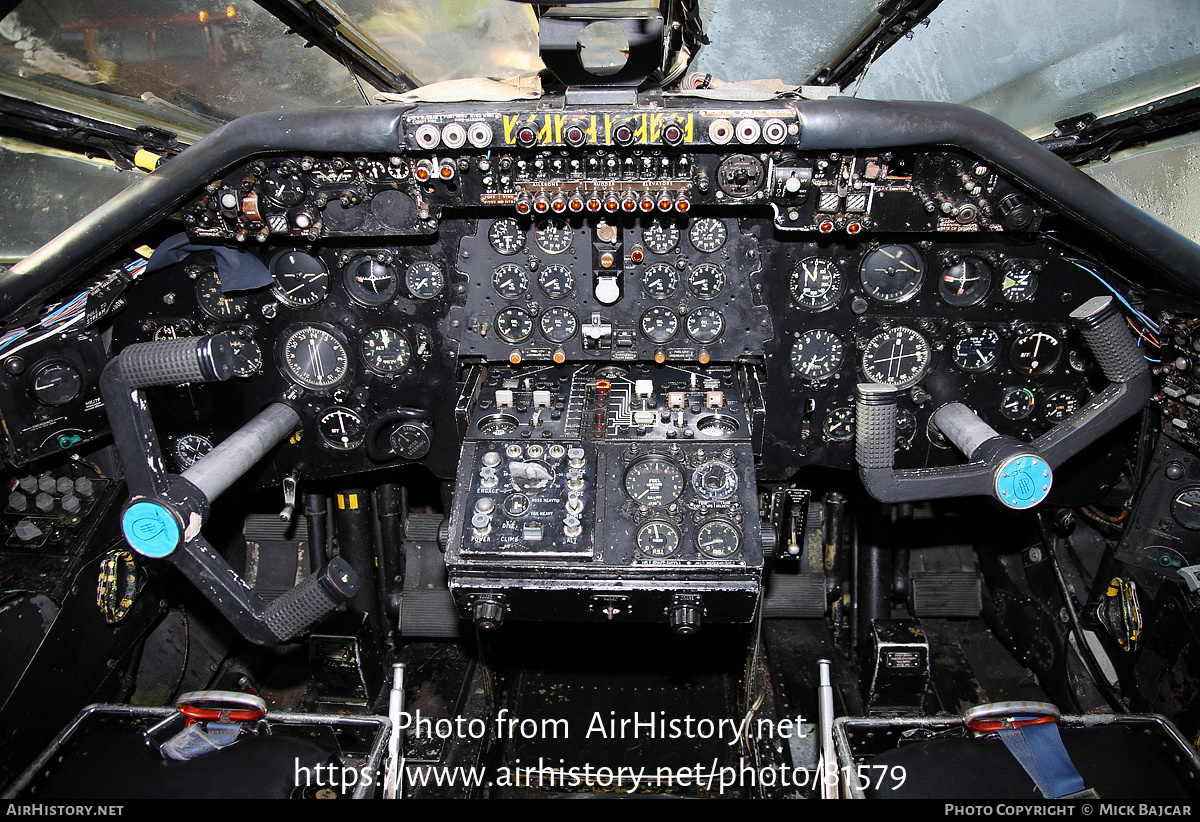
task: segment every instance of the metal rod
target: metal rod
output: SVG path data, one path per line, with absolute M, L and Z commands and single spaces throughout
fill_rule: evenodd
M 290 433 L 300 422 L 298 414 L 286 404 L 274 403 L 217 446 L 207 455 L 186 470 L 181 476 L 202 491 L 210 503 L 217 498 Z

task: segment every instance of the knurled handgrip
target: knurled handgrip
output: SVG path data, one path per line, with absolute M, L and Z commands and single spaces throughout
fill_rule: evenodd
M 188 383 L 222 381 L 228 379 L 233 374 L 233 352 L 225 333 L 212 336 L 161 340 L 130 345 L 119 356 L 122 376 L 128 388 L 176 385 Z
M 1071 317 L 1076 323 L 1084 339 L 1107 379 L 1114 383 L 1125 383 L 1147 370 L 1146 361 L 1127 325 L 1123 315 L 1113 306 L 1111 297 L 1097 297 L 1088 301 L 1071 313 Z
M 273 601 L 268 607 L 263 617 L 264 622 L 279 641 L 284 641 L 302 632 L 314 623 L 334 610 L 357 592 L 357 578 L 349 564 L 339 557 L 335 557 L 320 572 L 311 575 L 302 582 Z
M 855 418 L 855 454 L 858 467 L 866 469 L 892 468 L 896 443 L 897 411 L 895 400 L 896 390 L 890 386 L 871 384 L 859 384 L 856 389 Z

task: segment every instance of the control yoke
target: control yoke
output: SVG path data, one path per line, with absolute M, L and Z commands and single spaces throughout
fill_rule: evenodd
M 168 473 L 142 388 L 227 380 L 232 375 L 233 351 L 224 333 L 208 337 L 162 340 L 129 346 L 105 367 L 100 385 L 121 465 L 131 494 L 120 519 L 126 540 L 140 555 L 170 561 L 209 599 L 244 637 L 257 644 L 274 644 L 292 638 L 356 594 L 358 580 L 350 566 L 338 557 L 269 604 L 260 598 L 199 533 L 213 501 L 300 424 L 298 414 L 285 403 L 273 403 L 180 475 Z
M 1028 444 L 999 434 L 963 403 L 950 403 L 938 409 L 933 416 L 934 425 L 969 459 L 967 464 L 947 467 L 899 470 L 893 468 L 897 418 L 897 388 L 888 385 L 860 384 L 856 387 L 856 460 L 864 486 L 875 499 L 885 502 L 907 502 L 976 495 L 992 496 L 1007 507 L 1019 510 L 1030 509 L 1044 500 L 1052 488 L 1053 469 L 1144 408 L 1152 389 L 1147 364 L 1111 297 L 1096 297 L 1083 304 L 1070 315 L 1111 385 L 1055 428 Z

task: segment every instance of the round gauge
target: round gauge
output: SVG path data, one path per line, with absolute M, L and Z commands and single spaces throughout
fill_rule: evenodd
M 910 388 L 921 379 L 930 363 L 931 349 L 927 339 L 916 331 L 904 326 L 897 326 L 875 336 L 867 344 L 862 355 L 862 370 L 867 380 L 874 383 L 893 385 L 901 389 Z
M 431 440 L 428 430 L 425 426 L 415 422 L 407 421 L 398 426 L 389 436 L 389 443 L 392 450 L 400 457 L 411 460 L 419 460 L 429 453 L 431 446 Z
M 306 191 L 303 179 L 298 173 L 287 171 L 281 168 L 274 168 L 267 173 L 263 180 L 263 192 L 268 199 L 281 206 L 288 207 L 294 206 L 303 201 Z
M 840 407 L 831 411 L 824 421 L 822 429 L 825 436 L 829 441 L 840 442 L 853 440 L 855 436 L 855 413 L 853 407 Z
M 484 435 L 501 436 L 511 433 L 519 427 L 519 421 L 512 415 L 501 413 L 496 413 L 483 418 L 478 424 L 479 431 Z
M 1001 291 L 1002 298 L 1008 302 L 1026 302 L 1032 299 L 1036 291 L 1038 283 L 1037 273 L 1030 263 L 1014 260 L 1006 263 L 1002 268 Z
M 501 255 L 509 256 L 521 252 L 525 247 L 525 234 L 515 218 L 501 218 L 490 225 L 488 231 L 488 240 L 493 249 Z
M 798 305 L 813 311 L 820 311 L 835 305 L 843 294 L 844 282 L 840 268 L 831 259 L 820 257 L 810 257 L 801 261 L 791 273 L 789 281 L 789 289 L 794 300 Z
M 711 253 L 720 249 L 724 244 L 727 238 L 727 230 L 725 226 L 718 218 L 701 218 L 694 221 L 688 229 L 688 236 L 691 243 L 697 250 L 706 253 Z
M 981 373 L 992 369 L 998 361 L 1001 345 L 1000 334 L 993 328 L 983 328 L 973 332 L 964 332 L 957 336 L 952 344 L 952 361 L 961 370 L 968 373 Z
M 733 556 L 738 552 L 741 542 L 741 534 L 733 523 L 722 519 L 713 519 L 702 524 L 697 530 L 695 538 L 696 546 L 700 553 L 709 558 L 716 559 L 727 559 Z
M 824 329 L 814 329 L 804 333 L 793 343 L 790 356 L 791 365 L 795 373 L 810 380 L 816 381 L 828 378 L 837 372 L 844 360 L 844 346 L 841 340 L 831 331 Z
M 529 312 L 519 307 L 512 306 L 502 310 L 497 314 L 494 325 L 499 336 L 505 341 L 511 343 L 518 343 L 528 338 L 533 332 L 533 319 Z
M 674 222 L 654 220 L 645 224 L 642 233 L 642 239 L 647 248 L 656 254 L 665 254 L 669 253 L 678 246 L 681 233 L 679 228 Z
M 252 339 L 247 339 L 231 336 L 229 340 L 234 359 L 233 366 L 233 373 L 235 377 L 247 378 L 261 372 L 263 364 L 263 356 L 260 346 Z
M 302 387 L 317 390 L 329 389 L 343 381 L 349 373 L 349 358 L 344 342 L 328 330 L 313 326 L 305 326 L 292 331 L 284 337 L 280 349 L 280 357 L 285 375 Z
M 690 269 L 687 279 L 688 288 L 697 298 L 706 300 L 716 298 L 726 285 L 726 275 L 722 267 L 711 263 L 703 263 Z
M 1097 362 L 1090 352 L 1082 348 L 1073 348 L 1068 353 L 1068 363 L 1073 370 L 1082 373 L 1092 372 L 1098 370 L 1099 366 Z
M 323 262 L 311 254 L 296 250 L 285 250 L 276 254 L 270 262 L 269 269 L 275 281 L 273 292 L 277 299 L 289 306 L 297 308 L 305 308 L 315 306 L 327 296 L 329 289 L 329 275 Z
M 1060 390 L 1051 394 L 1044 399 L 1042 406 L 1042 414 L 1045 420 L 1053 424 L 1061 423 L 1079 409 L 1079 396 L 1071 390 Z
M 640 505 L 657 508 L 672 504 L 681 496 L 685 487 L 685 480 L 683 472 L 677 464 L 667 458 L 656 455 L 649 455 L 634 462 L 624 474 L 624 490 L 632 500 Z
M 567 221 L 556 218 L 551 218 L 541 222 L 535 229 L 535 239 L 539 247 L 548 254 L 557 254 L 565 252 L 571 247 L 573 236 L 571 226 Z
M 552 264 L 545 267 L 539 275 L 538 280 L 539 287 L 546 296 L 551 299 L 561 299 L 571 294 L 575 287 L 575 279 L 570 269 L 560 264 Z
M 736 493 L 738 486 L 738 477 L 733 467 L 727 463 L 719 460 L 710 460 L 701 464 L 692 472 L 692 486 L 702 498 L 710 500 L 728 500 Z
M 322 411 L 317 420 L 319 433 L 326 444 L 338 450 L 351 450 L 361 445 L 365 435 L 365 428 L 362 418 L 356 411 L 343 407 L 335 406 Z
M 642 277 L 642 284 L 646 293 L 653 298 L 662 299 L 670 296 L 679 288 L 680 280 L 678 271 L 674 265 L 667 263 L 657 263 L 647 267 Z
M 202 274 L 197 278 L 195 288 L 197 303 L 201 310 L 210 317 L 217 320 L 235 320 L 247 317 L 249 303 L 248 298 L 226 296 L 222 290 L 218 274 L 212 270 Z
M 527 291 L 529 284 L 528 276 L 522 267 L 514 264 L 504 264 L 497 267 L 492 273 L 492 285 L 496 292 L 502 297 L 509 300 L 517 299 Z
M 189 468 L 213 450 L 214 445 L 210 439 L 200 434 L 187 434 L 176 439 L 172 450 L 175 461 L 182 470 Z
M 441 293 L 445 283 L 444 276 L 439 266 L 429 261 L 421 261 L 411 264 L 405 273 L 405 285 L 413 298 L 423 300 L 432 299 Z
M 763 188 L 766 177 L 764 165 L 758 158 L 744 154 L 734 154 L 723 159 L 716 172 L 717 185 L 728 197 L 739 198 L 750 197 Z
M 1010 361 L 1014 369 L 1019 373 L 1030 376 L 1044 374 L 1050 371 L 1058 364 L 1062 351 L 1062 343 L 1057 337 L 1045 332 L 1036 331 L 1023 334 L 1013 342 L 1010 352 Z
M 697 431 L 706 436 L 714 439 L 726 436 L 739 430 L 740 425 L 735 417 L 724 414 L 708 414 L 697 420 L 695 424 Z
M 860 281 L 865 294 L 882 303 L 895 304 L 906 302 L 915 296 L 923 282 L 925 267 L 923 258 L 913 247 L 905 245 L 885 245 L 874 249 L 863 258 L 860 268 Z
M 399 280 L 393 267 L 368 256 L 362 256 L 353 260 L 347 267 L 344 274 L 344 280 L 348 295 L 357 302 L 367 306 L 378 306 L 386 304 L 396 295 L 399 287 Z
M 360 341 L 360 353 L 367 368 L 382 375 L 389 376 L 403 372 L 410 366 L 412 350 L 409 341 L 396 329 L 385 327 L 376 327 L 366 332 Z
M 563 343 L 570 339 L 576 334 L 578 327 L 578 321 L 575 315 L 567 309 L 559 306 L 549 308 L 540 315 L 539 324 L 542 335 L 548 340 L 555 343 Z
M 1189 530 L 1200 530 L 1200 487 L 1194 487 L 1183 490 L 1174 497 L 1171 504 L 1171 513 L 1178 523 Z
M 635 538 L 638 551 L 644 556 L 653 559 L 669 559 L 678 553 L 681 542 L 681 536 L 678 529 L 674 524 L 661 520 L 651 520 L 639 527 L 636 533 Z
M 84 384 L 82 374 L 75 366 L 63 361 L 52 361 L 37 365 L 32 371 L 29 386 L 34 399 L 41 404 L 54 407 L 67 405 L 79 398 L 83 391 Z
M 975 305 L 984 300 L 991 288 L 993 277 L 991 266 L 985 261 L 975 257 L 966 257 L 960 261 L 944 268 L 938 281 L 938 292 L 942 300 L 952 307 L 967 307 Z
M 697 343 L 706 344 L 716 341 L 724 331 L 724 318 L 718 310 L 708 307 L 701 307 L 694 310 L 687 315 L 685 322 L 685 330 L 688 336 Z
M 1028 418 L 1032 413 L 1036 404 L 1035 396 L 1029 389 L 1022 386 L 1008 386 L 1003 390 L 1000 406 L 1000 412 L 1007 420 L 1018 421 Z
M 664 306 L 654 306 L 645 312 L 641 317 L 640 324 L 641 333 L 652 342 L 659 344 L 665 343 L 675 337 L 679 328 L 679 320 L 675 311 Z

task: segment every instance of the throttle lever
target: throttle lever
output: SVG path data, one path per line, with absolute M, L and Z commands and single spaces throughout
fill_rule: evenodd
M 100 385 L 117 452 L 131 495 L 121 515 L 122 530 L 129 544 L 142 555 L 171 561 L 247 639 L 259 644 L 273 644 L 293 637 L 352 597 L 357 591 L 357 576 L 345 561 L 338 557 L 269 604 L 265 602 L 207 542 L 200 532 L 211 503 L 293 430 L 300 421 L 297 412 L 285 403 L 275 402 L 180 475 L 167 473 L 150 412 L 140 389 L 151 386 L 227 380 L 233 373 L 233 354 L 227 338 L 222 333 L 209 337 L 166 340 L 129 346 L 105 367 Z

